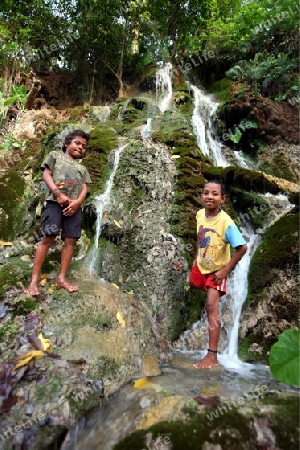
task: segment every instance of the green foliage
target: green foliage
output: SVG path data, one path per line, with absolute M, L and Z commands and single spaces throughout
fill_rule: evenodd
M 0 128 L 1 130 L 4 126 L 6 122 L 6 118 L 8 109 L 7 105 L 5 105 L 5 100 L 2 92 L 0 90 Z
M 109 85 L 110 97 L 124 94 L 124 86 L 129 87 L 143 71 L 146 65 L 152 62 L 171 60 L 177 62 L 193 55 L 212 50 L 215 54 L 214 63 L 228 69 L 231 77 L 243 80 L 259 93 L 281 99 L 286 98 L 299 87 L 296 79 L 297 65 L 297 31 L 298 27 L 297 4 L 288 0 L 278 0 L 270 7 L 270 0 L 253 0 L 247 3 L 240 0 L 208 0 L 183 2 L 179 0 L 130 1 L 112 0 L 108 4 L 107 0 L 94 0 L 89 2 L 61 0 L 35 0 L 31 2 L 4 0 L 0 15 L 0 73 L 3 77 L 5 98 L 15 77 L 25 70 L 66 70 L 75 74 L 81 90 L 78 97 L 91 103 L 97 92 L 105 98 Z
M 5 137 L 4 141 L 2 145 L 0 145 L 0 150 L 4 150 L 4 151 L 20 149 L 23 150 L 25 149 L 27 144 L 27 140 L 24 140 L 21 142 L 17 140 L 16 139 L 14 135 L 10 133 L 9 133 L 5 135 Z
M 257 94 L 260 93 L 264 94 L 268 93 L 268 89 L 272 84 L 276 84 L 276 91 L 287 91 L 290 89 L 295 89 L 294 80 L 294 71 L 296 71 L 298 66 L 298 58 L 292 58 L 287 54 L 281 54 L 276 57 L 265 52 L 256 54 L 255 59 L 249 60 L 242 60 L 226 72 L 227 77 L 233 80 L 246 82 Z
M 258 124 L 254 121 L 250 119 L 242 119 L 239 124 L 235 127 L 234 128 L 235 133 L 233 134 L 229 134 L 229 139 L 236 144 L 238 144 L 240 141 L 242 137 L 243 133 L 246 129 L 256 128 L 257 129 L 258 128 Z
M 25 105 L 27 97 L 27 94 L 26 89 L 24 85 L 16 86 L 17 85 L 12 85 L 10 96 L 11 97 L 5 98 L 4 103 L 7 106 L 13 105 L 17 107 L 19 109 L 23 109 Z
M 298 327 L 291 330 L 286 330 L 279 336 L 278 341 L 272 346 L 269 359 L 270 369 L 274 377 L 284 383 L 300 386 L 300 380 L 299 370 L 300 366 L 300 337 Z

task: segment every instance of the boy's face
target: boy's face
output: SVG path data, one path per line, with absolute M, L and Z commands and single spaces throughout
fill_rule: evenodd
M 218 210 L 220 205 L 220 204 L 224 203 L 226 196 L 221 194 L 221 185 L 213 183 L 207 183 L 204 187 L 201 195 L 201 199 L 204 207 L 208 210 Z
M 66 147 L 65 155 L 73 159 L 80 159 L 84 156 L 86 152 L 87 144 L 86 139 L 80 136 L 76 136 L 76 137 L 72 139 L 72 140 Z

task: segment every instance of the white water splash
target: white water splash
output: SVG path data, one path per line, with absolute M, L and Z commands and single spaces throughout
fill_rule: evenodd
M 89 270 L 91 274 L 94 270 L 95 264 L 97 259 L 98 249 L 98 242 L 101 235 L 102 229 L 102 224 L 103 214 L 108 206 L 110 202 L 110 196 L 114 178 L 119 162 L 120 155 L 123 150 L 128 144 L 126 144 L 119 147 L 115 152 L 113 169 L 107 182 L 104 192 L 100 195 L 95 198 L 96 214 L 97 214 L 96 229 L 94 244 L 90 254 L 90 259 Z
M 229 164 L 222 152 L 223 145 L 220 141 L 213 137 L 211 130 L 213 128 L 212 123 L 212 118 L 216 111 L 219 104 L 211 99 L 211 97 L 207 95 L 200 89 L 197 86 L 187 83 L 190 88 L 193 92 L 194 100 L 194 109 L 192 117 L 192 125 L 197 138 L 197 144 L 202 154 L 210 158 L 215 165 L 219 167 L 227 167 Z
M 237 166 L 244 168 L 250 169 L 251 168 L 249 164 L 245 158 L 242 151 L 233 151 L 233 154 L 237 163 Z
M 147 122 L 141 131 L 141 135 L 143 139 L 148 138 L 151 136 L 152 129 L 151 126 L 152 118 L 148 118 L 147 121 Z
M 161 112 L 165 112 L 170 106 L 173 92 L 172 87 L 172 64 L 168 62 L 161 68 L 156 71 L 156 83 L 157 105 Z

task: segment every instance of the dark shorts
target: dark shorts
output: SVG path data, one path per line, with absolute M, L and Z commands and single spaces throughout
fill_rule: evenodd
M 221 291 L 221 295 L 227 294 L 226 293 L 226 279 L 223 279 L 221 284 L 216 284 L 211 278 L 212 274 L 214 273 L 206 274 L 202 274 L 199 269 L 196 263 L 193 267 L 191 272 L 189 276 L 189 282 L 190 286 L 195 287 L 199 289 L 207 291 L 209 286 L 219 291 Z
M 48 236 L 55 236 L 59 234 L 60 229 L 62 230 L 61 234 L 61 238 L 64 239 L 67 237 L 76 238 L 80 238 L 81 234 L 82 212 L 81 207 L 71 216 L 63 216 L 62 209 L 58 203 L 48 201 L 43 216 L 41 225 L 42 229 L 42 234 Z

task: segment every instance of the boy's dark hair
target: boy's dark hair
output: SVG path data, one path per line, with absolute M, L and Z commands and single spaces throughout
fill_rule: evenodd
M 224 184 L 219 180 L 215 180 L 217 179 L 213 180 L 209 180 L 204 184 L 203 189 L 207 184 L 212 183 L 222 186 L 221 187 L 221 195 L 226 195 L 226 189 Z
M 73 139 L 79 136 L 80 137 L 84 138 L 88 144 L 89 138 L 90 140 L 90 135 L 86 133 L 82 130 L 74 130 L 72 131 L 66 135 L 62 148 L 62 151 L 65 152 L 66 150 L 66 146 L 70 144 Z

